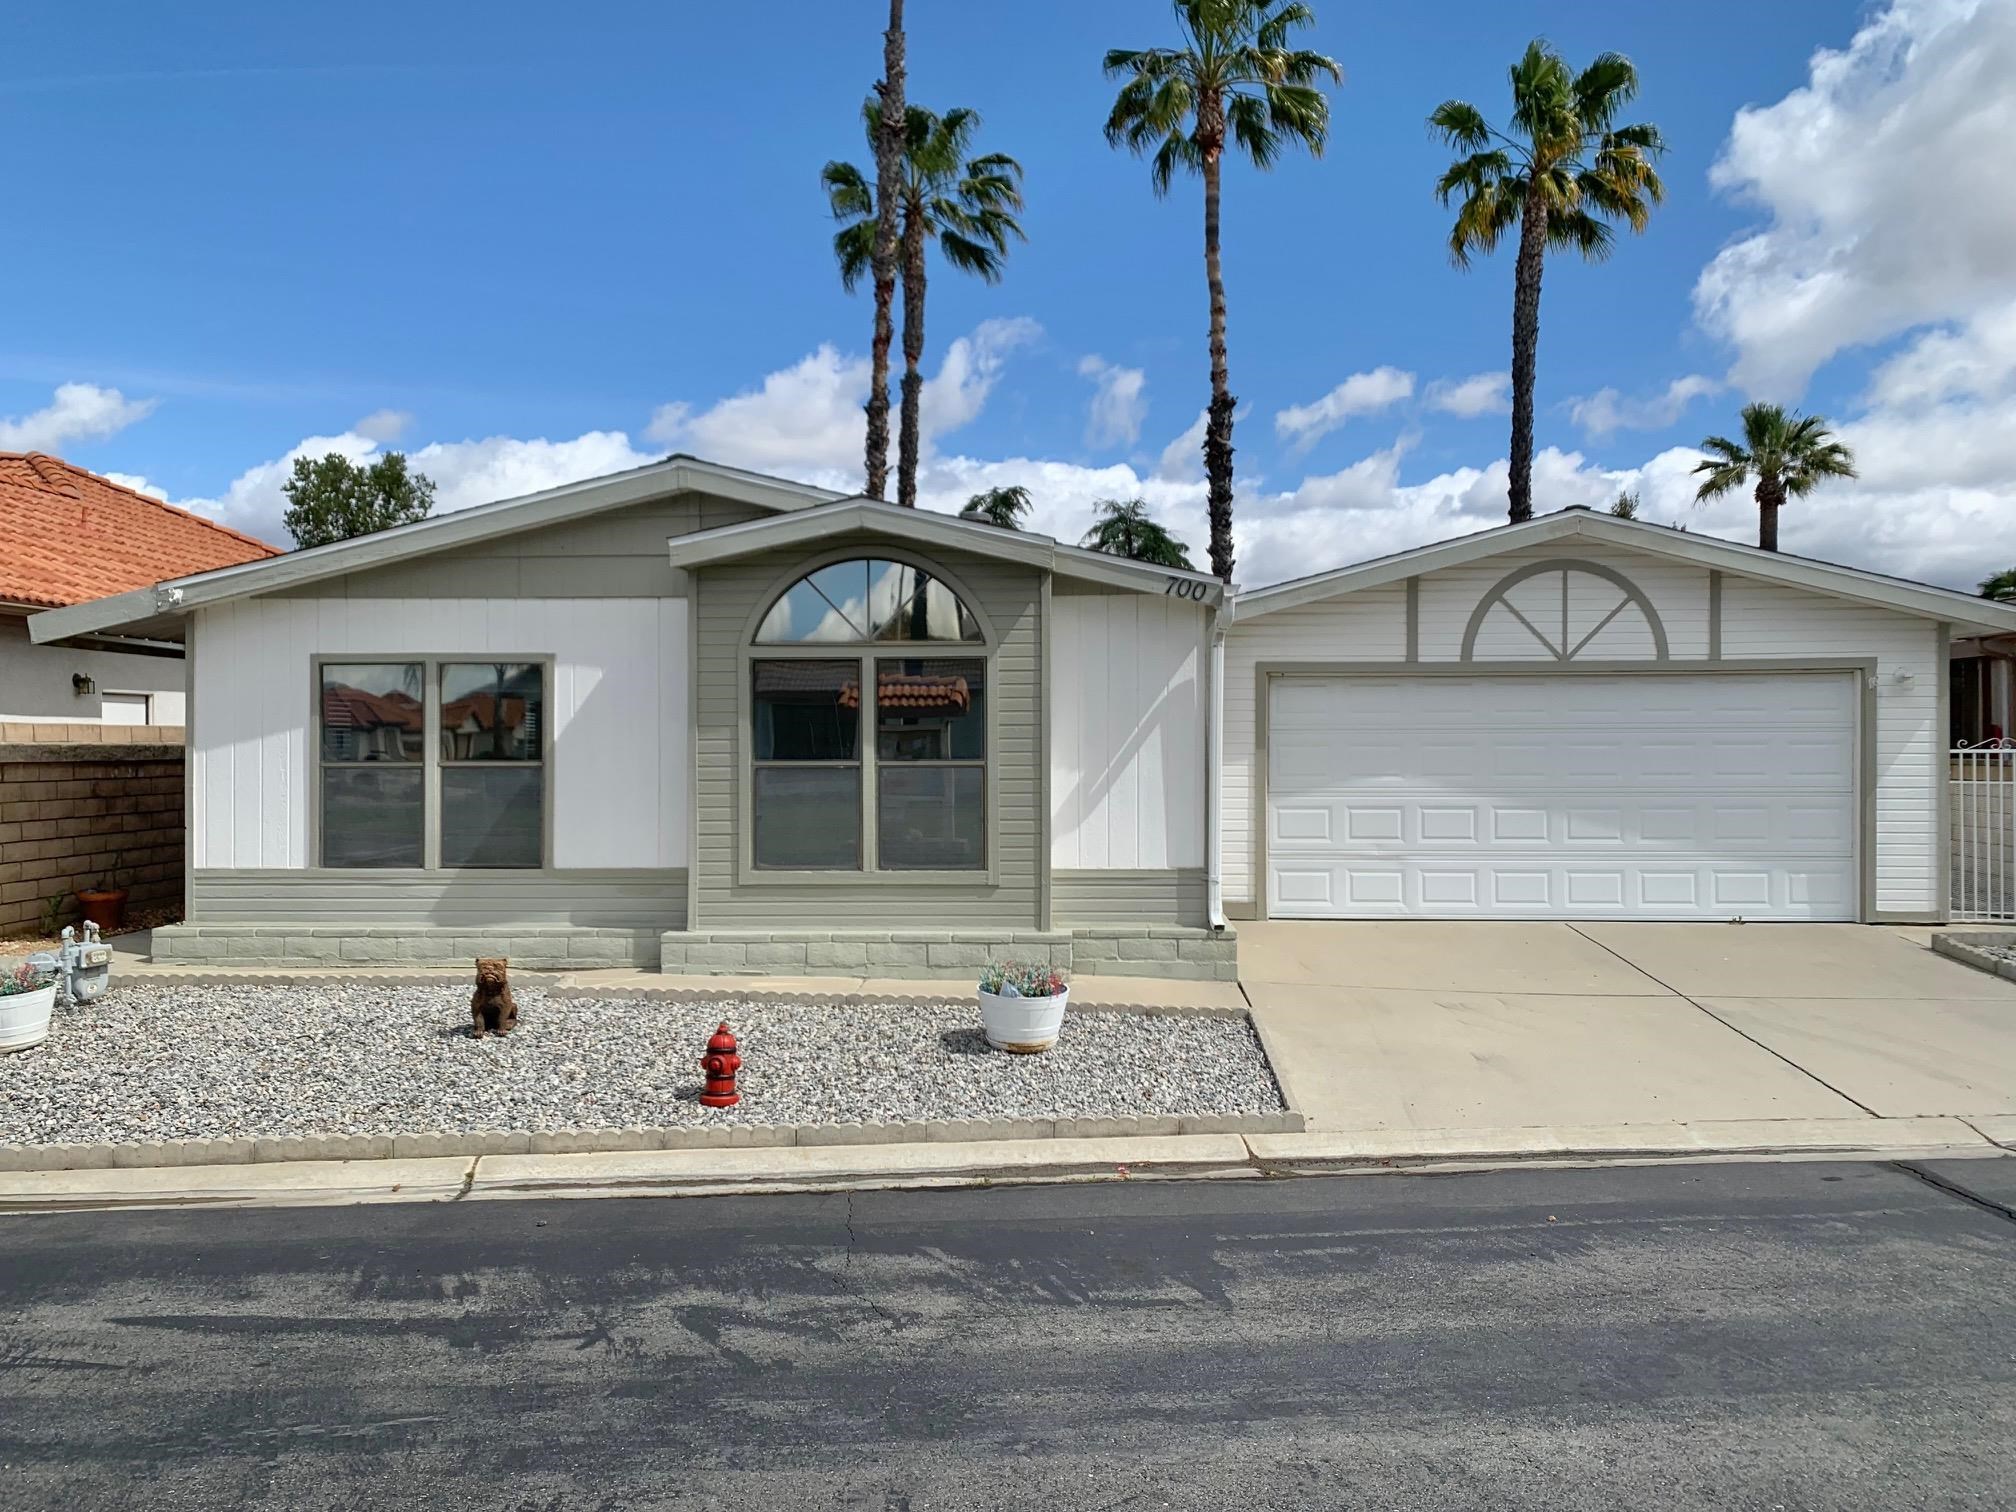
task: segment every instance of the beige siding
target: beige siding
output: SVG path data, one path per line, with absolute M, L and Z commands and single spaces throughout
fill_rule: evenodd
M 1203 866 L 1205 734 L 1204 610 L 1172 597 L 1117 593 L 1059 596 L 1053 600 L 1052 860 L 1057 869 L 1153 869 Z
M 520 873 L 479 871 L 447 874 L 401 871 L 195 871 L 191 878 L 189 920 L 197 924 L 359 925 L 384 924 L 485 928 L 515 925 L 564 925 L 604 928 L 680 929 L 685 924 L 687 879 L 684 869 Z
M 695 726 L 697 745 L 692 893 L 693 928 L 825 927 L 835 929 L 894 929 L 964 924 L 992 928 L 1032 928 L 1037 922 L 1043 841 L 1042 764 L 1041 574 L 1034 569 L 960 554 L 937 554 L 934 558 L 970 592 L 973 608 L 987 618 L 998 643 L 990 671 L 997 735 L 990 758 L 996 769 L 996 810 L 992 818 L 1000 884 L 907 883 L 876 878 L 744 883 L 738 879 L 740 794 L 744 739 L 740 700 L 741 657 L 755 617 L 811 556 L 853 548 L 866 555 L 891 546 L 885 537 L 822 540 L 816 554 L 793 548 L 702 569 L 694 575 L 696 643 Z
M 1059 870 L 1052 872 L 1053 917 L 1058 928 L 1102 924 L 1174 925 L 1202 927 L 1206 924 L 1207 892 L 1203 868 L 1148 870 Z
M 769 513 L 752 506 L 689 492 L 561 524 L 433 553 L 427 556 L 282 591 L 271 597 L 327 598 L 587 598 L 684 596 L 684 576 L 669 566 L 666 543 L 671 537 L 767 517 Z

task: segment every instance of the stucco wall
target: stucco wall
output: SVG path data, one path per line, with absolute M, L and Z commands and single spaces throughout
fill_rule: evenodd
M 101 721 L 104 692 L 148 693 L 153 698 L 152 723 L 158 726 L 182 725 L 185 713 L 185 664 L 180 657 L 143 655 L 31 644 L 24 615 L 0 613 L 0 720 L 45 723 L 83 724 Z M 92 694 L 78 695 L 71 679 L 79 672 L 91 677 L 98 686 Z

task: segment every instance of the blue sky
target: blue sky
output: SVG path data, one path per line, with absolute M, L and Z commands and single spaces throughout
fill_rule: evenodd
M 0 346 L 0 442 L 38 445 L 269 534 L 284 460 L 298 449 L 412 449 L 455 507 L 682 449 L 828 483 L 858 478 L 858 403 L 870 308 L 835 277 L 816 171 L 830 155 L 866 159 L 855 111 L 880 69 L 877 0 L 780 0 L 755 36 L 739 8 L 719 5 L 55 4 L 15 0 L 0 77 L 0 126 L 15 170 Z M 1452 271 L 1430 185 L 1446 157 L 1421 120 L 1450 94 L 1503 118 L 1506 64 L 1537 34 L 1578 62 L 1607 47 L 1633 55 L 1645 84 L 1634 114 L 1665 129 L 1668 204 L 1604 266 L 1549 262 L 1539 378 L 1542 509 L 1640 488 L 1660 516 L 1739 536 L 1754 523 L 1745 509 L 1687 510 L 1678 449 L 1730 425 L 1746 394 L 1805 404 L 1853 426 L 1866 452 L 1915 429 L 1882 395 L 1958 342 L 1977 378 L 1922 381 L 1904 396 L 1978 425 L 2016 359 L 1997 333 L 2016 281 L 1992 256 L 1901 270 L 1878 258 L 1840 289 L 1888 191 L 1854 162 L 1872 136 L 1893 139 L 1881 172 L 1920 181 L 1942 145 L 1999 125 L 1940 101 L 2011 45 L 2010 0 L 1601 7 L 1577 3 L 1374 6 L 1319 0 L 1315 44 L 1345 65 L 1326 158 L 1228 174 L 1226 244 L 1247 559 L 1254 582 L 1488 524 L 1501 512 L 1505 415 L 1435 400 L 1449 384 L 1503 372 L 1509 343 L 1510 253 Z M 969 486 L 1022 479 L 1038 489 L 1046 528 L 1075 533 L 1098 493 L 1139 492 L 1201 548 L 1201 484 L 1179 441 L 1206 397 L 1199 195 L 1191 183 L 1156 201 L 1144 165 L 1103 145 L 1103 48 L 1171 40 L 1168 8 L 1154 0 L 983 7 L 914 0 L 910 28 L 912 99 L 981 110 L 984 146 L 1016 154 L 1027 168 L 1028 238 L 995 288 L 937 269 L 928 307 L 934 395 L 927 501 L 954 508 Z M 1966 581 L 1981 551 L 2016 556 L 2000 459 L 1982 459 L 1962 478 L 1893 469 L 1787 513 L 1787 547 Z M 2006 233 L 2006 212 L 1985 206 L 1946 263 Z M 1744 108 L 1759 112 L 1747 146 L 1731 138 Z M 1838 138 L 1822 175 L 1800 159 Z

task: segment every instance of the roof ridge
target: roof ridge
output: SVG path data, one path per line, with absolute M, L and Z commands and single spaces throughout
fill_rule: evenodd
M 24 460 L 46 489 L 74 499 L 82 498 L 75 482 L 68 474 L 68 465 L 59 458 L 37 451 L 25 453 Z

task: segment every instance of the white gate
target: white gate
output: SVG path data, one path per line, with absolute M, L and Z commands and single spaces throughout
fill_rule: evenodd
M 1956 746 L 1949 752 L 1950 812 L 1950 918 L 1955 921 L 2016 921 L 2016 784 L 2016 740 L 1997 739 L 1974 746 Z

